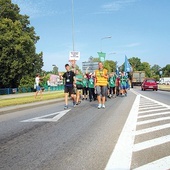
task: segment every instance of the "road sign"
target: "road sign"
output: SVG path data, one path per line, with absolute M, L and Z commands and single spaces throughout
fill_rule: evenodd
M 69 55 L 69 60 L 76 60 L 76 61 L 80 59 L 80 52 L 75 51 L 71 51 Z
M 106 61 L 105 60 L 106 53 L 101 52 L 97 52 L 99 56 L 99 60 L 102 62 Z

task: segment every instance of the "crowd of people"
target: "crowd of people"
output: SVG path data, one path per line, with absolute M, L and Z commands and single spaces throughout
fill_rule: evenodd
M 66 72 L 62 75 L 61 74 L 59 75 L 61 80 L 63 80 L 64 84 L 65 104 L 64 109 L 68 109 L 68 101 L 69 97 L 72 99 L 74 107 L 80 104 L 82 100 L 89 100 L 89 102 L 91 102 L 97 100 L 98 102 L 98 109 L 105 108 L 105 101 L 109 98 L 113 98 L 119 95 L 123 96 L 127 96 L 127 88 L 129 88 L 129 83 L 128 76 L 123 72 L 119 73 L 118 75 L 114 72 L 113 72 L 109 74 L 108 73 L 107 69 L 104 68 L 102 62 L 98 62 L 98 69 L 96 69 L 94 73 L 89 73 L 87 69 L 86 74 L 82 74 L 78 71 L 80 70 L 71 69 L 69 64 L 65 65 Z

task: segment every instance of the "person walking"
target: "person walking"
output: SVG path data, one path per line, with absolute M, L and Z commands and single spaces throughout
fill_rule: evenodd
M 98 68 L 99 69 L 95 70 L 95 86 L 98 102 L 98 109 L 103 108 L 105 108 L 105 101 L 107 90 L 108 77 L 108 73 L 107 69 L 105 69 L 103 68 L 103 64 L 104 63 L 100 62 L 98 64 Z
M 108 80 L 109 84 L 109 98 L 117 96 L 116 95 L 115 90 L 116 76 L 114 72 L 112 73 L 111 73 Z
M 122 96 L 127 96 L 127 92 L 126 87 L 127 77 L 126 77 L 124 72 L 122 70 L 120 78 L 120 92 Z
M 116 96 L 119 96 L 120 92 L 120 76 L 118 75 L 116 75 L 116 79 L 115 83 L 116 87 Z
M 83 79 L 83 75 L 79 73 L 79 70 L 77 69 L 75 74 L 76 82 L 76 105 L 77 105 L 81 103 L 81 96 L 83 88 L 83 82 L 82 84 Z
M 42 99 L 42 90 L 40 86 L 40 76 L 38 73 L 35 78 L 36 90 L 35 95 L 35 99 L 36 99 L 38 94 L 40 94 L 40 98 Z
M 82 100 L 86 99 L 87 101 L 88 91 L 88 80 L 86 75 L 84 75 L 82 83 L 83 84 L 82 95 Z
M 90 102 L 91 102 L 93 98 L 94 102 L 96 100 L 96 96 L 94 88 L 94 77 L 93 73 L 90 73 L 89 76 L 88 83 L 89 97 Z
M 68 107 L 68 93 L 70 97 L 71 97 L 73 101 L 73 105 L 75 108 L 76 100 L 74 93 L 74 88 L 76 85 L 75 73 L 72 71 L 70 71 L 70 67 L 69 64 L 65 64 L 65 66 L 66 72 L 62 75 L 58 75 L 60 76 L 60 80 L 64 79 L 64 88 L 65 100 L 65 104 L 64 109 L 67 109 Z

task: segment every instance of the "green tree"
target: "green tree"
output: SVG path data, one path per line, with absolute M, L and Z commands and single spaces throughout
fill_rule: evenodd
M 161 68 L 159 65 L 156 64 L 152 66 L 151 69 L 154 73 L 154 75 L 159 75 L 159 72 Z
M 151 69 L 152 77 L 156 79 L 158 81 L 160 77 L 160 70 L 162 68 L 158 65 L 156 64 L 152 66 Z
M 111 60 L 105 60 L 104 64 L 104 68 L 106 68 L 107 69 L 109 73 L 114 72 L 115 72 L 116 68 L 116 62 L 115 62 Z
M 151 67 L 150 69 L 150 64 L 148 62 L 145 62 L 141 63 L 142 64 L 138 67 L 140 68 L 139 71 L 145 71 L 145 73 L 146 77 L 151 77 L 152 76 Z
M 170 64 L 168 64 L 161 70 L 163 71 L 163 75 L 161 76 L 166 77 L 170 77 Z
M 100 61 L 99 57 L 95 58 L 92 58 L 92 61 L 95 62 L 99 62 Z
M 35 45 L 39 39 L 39 38 L 36 34 L 33 27 L 30 26 L 29 17 L 25 15 L 20 15 L 19 13 L 20 11 L 18 6 L 14 4 L 11 3 L 11 0 L 0 0 L 0 69 L 0 78 L 1 82 L 0 83 L 0 87 L 18 87 L 22 78 L 25 77 L 35 77 L 35 73 L 40 73 L 43 65 L 43 60 L 42 58 L 43 54 L 42 52 L 38 54 L 36 53 L 36 49 Z
M 129 59 L 128 59 L 130 64 L 131 64 L 133 71 L 142 71 L 140 67 L 141 65 L 141 60 L 137 57 L 133 57 Z

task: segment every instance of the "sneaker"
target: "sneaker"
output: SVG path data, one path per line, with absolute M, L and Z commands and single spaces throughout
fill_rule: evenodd
M 101 108 L 101 104 L 99 104 L 98 107 L 99 110 Z
M 65 105 L 64 108 L 64 110 L 68 109 L 68 105 Z
M 73 102 L 73 107 L 77 106 L 76 105 L 76 102 Z
M 102 108 L 105 109 L 105 105 L 103 103 Z

